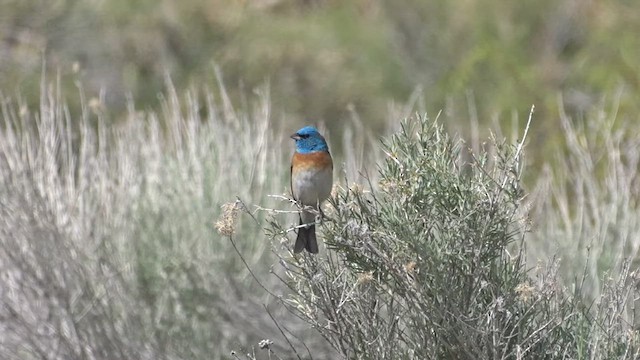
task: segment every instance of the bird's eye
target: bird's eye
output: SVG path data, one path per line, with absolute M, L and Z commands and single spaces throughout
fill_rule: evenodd
M 310 135 L 308 134 L 301 134 L 300 137 L 304 139 L 309 138 Z

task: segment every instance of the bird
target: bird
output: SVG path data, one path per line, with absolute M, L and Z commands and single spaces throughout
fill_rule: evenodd
M 326 140 L 314 126 L 305 126 L 290 136 L 295 142 L 295 150 L 291 163 L 291 191 L 294 199 L 302 207 L 312 207 L 315 211 L 301 210 L 299 215 L 300 223 L 294 248 L 294 253 L 299 253 L 304 249 L 313 254 L 319 253 L 315 230 L 315 222 L 317 211 L 321 212 L 320 204 L 330 197 L 333 180 L 333 163 Z

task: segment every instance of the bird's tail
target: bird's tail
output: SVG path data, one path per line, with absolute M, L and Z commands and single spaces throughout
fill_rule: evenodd
M 294 253 L 300 253 L 304 248 L 310 253 L 315 254 L 319 252 L 316 237 L 315 229 L 315 225 L 310 225 L 308 226 L 299 228 L 296 241 L 294 247 Z

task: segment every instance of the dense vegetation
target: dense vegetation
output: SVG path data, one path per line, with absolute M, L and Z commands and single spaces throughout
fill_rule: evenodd
M 620 92 L 620 105 L 626 115 L 639 112 L 640 83 L 640 9 L 632 2 L 620 0 L 588 1 L 558 0 L 484 1 L 357 0 L 353 1 L 307 0 L 206 0 L 117 1 L 61 0 L 52 3 L 35 0 L 5 1 L 0 19 L 0 77 L 5 91 L 13 95 L 17 87 L 32 105 L 37 104 L 42 54 L 46 54 L 46 68 L 66 74 L 62 85 L 73 93 L 79 79 L 91 97 L 102 98 L 110 112 L 122 115 L 128 94 L 132 94 L 140 107 L 157 106 L 157 94 L 163 91 L 165 74 L 170 74 L 179 89 L 214 87 L 213 63 L 221 67 L 233 98 L 269 81 L 274 109 L 290 122 L 302 119 L 327 122 L 332 129 L 351 117 L 354 109 L 378 135 L 384 128 L 389 101 L 405 102 L 415 90 L 416 99 L 430 109 L 442 109 L 452 125 L 466 129 L 461 120 L 468 118 L 470 105 L 483 126 L 497 119 L 507 126 L 513 111 L 525 116 L 531 104 L 537 105 L 537 122 L 531 140 L 542 146 L 558 139 L 558 110 L 566 110 L 570 116 L 582 115 Z
M 2 114 L 5 126 L 0 133 L 0 261 L 2 265 L 0 351 L 4 358 L 39 359 L 129 358 L 134 359 L 218 359 L 234 351 L 234 357 L 335 358 L 556 358 L 635 359 L 639 355 L 636 310 L 638 282 L 637 255 L 639 247 L 637 142 L 612 129 L 613 115 L 596 112 L 589 128 L 573 128 L 565 118 L 565 138 L 573 150 L 558 159 L 557 171 L 549 168 L 536 177 L 538 184 L 532 194 L 521 187 L 525 146 L 511 146 L 498 138 L 473 151 L 458 138 L 448 136 L 437 121 L 414 116 L 382 145 L 370 140 L 356 122 L 343 135 L 351 150 L 336 165 L 337 187 L 319 234 L 326 245 L 317 257 L 292 257 L 289 238 L 295 218 L 287 196 L 289 143 L 281 131 L 273 132 L 269 98 L 261 94 L 246 108 L 233 108 L 223 88 L 203 105 L 188 93 L 181 97 L 170 87 L 159 112 L 138 112 L 131 103 L 129 117 L 117 126 L 107 126 L 103 113 L 84 105 L 81 118 L 72 119 L 57 91 L 43 82 L 41 105 L 34 110 L 3 99 Z M 599 167 L 607 171 L 605 177 L 592 170 Z M 606 149 L 591 146 L 604 141 Z M 199 117 L 203 106 L 209 117 Z
M 10 0 L 3 3 L 0 28 L 0 359 L 88 359 L 353 358 L 636 359 L 640 357 L 639 308 L 640 195 L 638 121 L 640 90 L 640 11 L 628 1 L 461 1 L 431 2 L 414 0 L 298 1 L 164 0 L 158 1 Z M 320 124 L 335 157 L 335 188 L 319 231 L 321 255 L 293 257 L 290 251 L 295 209 L 288 198 L 290 140 L 287 135 L 309 121 Z

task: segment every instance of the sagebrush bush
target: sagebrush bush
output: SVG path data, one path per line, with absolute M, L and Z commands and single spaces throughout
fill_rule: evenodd
M 99 99 L 84 101 L 82 114 L 71 115 L 59 90 L 43 81 L 41 104 L 35 109 L 1 95 L 0 166 L 0 347 L 0 359 L 217 359 L 266 337 L 279 339 L 273 322 L 262 306 L 272 303 L 251 280 L 227 239 L 214 229 L 223 204 L 239 196 L 251 203 L 268 201 L 267 194 L 280 193 L 285 186 L 288 160 L 284 155 L 282 136 L 274 135 L 270 125 L 270 102 L 265 92 L 240 109 L 234 108 L 222 88 L 218 97 L 212 92 L 179 96 L 169 82 L 160 111 L 141 112 L 131 103 L 127 120 L 108 126 L 109 119 L 100 109 Z M 267 266 L 273 261 L 262 238 L 253 236 L 260 230 L 253 222 L 240 220 L 237 225 L 227 216 L 230 226 L 247 239 L 238 245 L 254 266 Z M 293 322 L 288 325 L 299 332 L 306 332 Z M 310 344 L 316 350 L 327 346 Z
M 615 321 L 617 328 L 601 328 L 580 295 L 567 293 L 557 279 L 557 262 L 534 272 L 528 272 L 522 242 L 528 225 L 527 216 L 521 205 L 524 194 L 520 186 L 522 166 L 522 146 L 510 146 L 495 142 L 492 150 L 472 155 L 470 164 L 463 162 L 461 155 L 465 148 L 460 139 L 451 139 L 436 121 L 418 118 L 405 123 L 401 131 L 383 144 L 385 158 L 379 168 L 380 183 L 339 189 L 321 228 L 326 247 L 325 255 L 290 257 L 288 252 L 279 252 L 286 274 L 283 280 L 293 292 L 285 302 L 289 309 L 308 322 L 345 358 L 370 359 L 514 359 L 634 358 L 637 354 L 637 334 L 618 317 Z M 277 239 L 287 230 L 274 223 L 270 234 Z M 606 341 L 597 345 L 592 340 L 605 336 Z
M 568 146 L 552 158 L 536 178 L 533 193 L 532 219 L 535 225 L 534 230 L 529 235 L 531 258 L 548 258 L 554 256 L 561 258 L 561 273 L 567 283 L 571 283 L 576 278 L 589 277 L 585 284 L 592 299 L 600 298 L 606 278 L 612 277 L 616 278 L 626 261 L 631 261 L 634 271 L 640 264 L 640 175 L 640 140 L 631 128 L 633 122 L 619 111 L 615 101 L 610 105 L 604 103 L 598 111 L 588 114 L 584 119 L 574 119 L 564 112 L 560 114 L 559 119 L 563 129 L 563 136 Z M 626 318 L 631 322 L 633 316 L 629 313 Z

